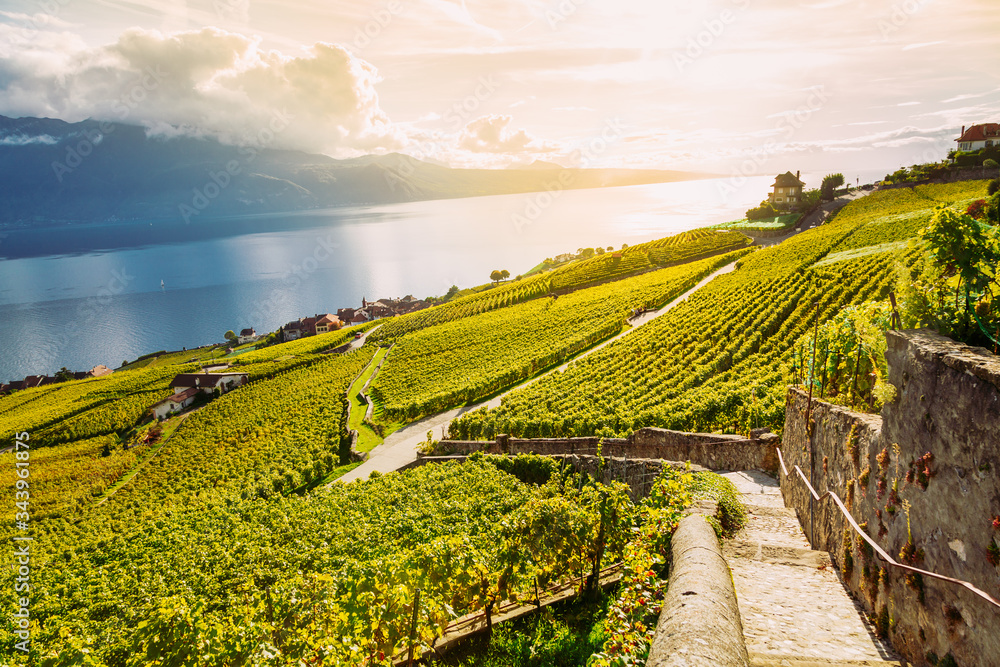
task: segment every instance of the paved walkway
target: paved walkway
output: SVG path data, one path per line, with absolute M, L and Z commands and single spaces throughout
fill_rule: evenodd
M 753 666 L 806 665 L 899 665 L 892 649 L 874 635 L 862 609 L 848 594 L 832 564 L 828 552 L 811 550 L 793 510 L 785 508 L 778 481 L 756 471 L 724 473 L 739 489 L 749 514 L 749 522 L 743 533 L 724 545 L 724 552 L 732 572 L 741 614 L 747 648 Z
M 565 364 L 509 389 L 491 399 L 473 405 L 460 407 L 422 419 L 399 430 L 387 437 L 384 443 L 371 451 L 368 460 L 336 481 L 348 482 L 366 478 L 374 471 L 385 472 L 394 471 L 417 460 L 416 453 L 421 443 L 425 441 L 427 431 L 433 431 L 435 438 L 441 439 L 451 421 L 465 413 L 485 407 L 492 409 L 499 407 L 504 396 L 511 392 L 527 386 L 553 372 L 562 372 L 571 364 L 610 344 L 616 340 L 632 333 L 642 326 L 668 312 L 717 277 L 735 270 L 735 263 L 731 263 L 708 275 L 690 289 L 663 307 L 629 320 L 632 327 L 609 339 L 581 353 Z

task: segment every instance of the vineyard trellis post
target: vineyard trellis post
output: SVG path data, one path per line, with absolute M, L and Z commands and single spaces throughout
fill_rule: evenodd
M 409 635 L 409 641 L 407 665 L 411 667 L 413 666 L 413 657 L 417 623 L 418 619 L 419 605 L 421 590 L 417 587 L 415 594 L 412 617 Z
M 810 475 L 810 483 L 815 486 L 814 473 L 814 455 L 812 437 L 812 429 L 810 428 L 811 408 L 815 371 L 816 350 L 818 345 L 818 327 L 820 308 L 819 301 L 815 302 L 814 337 L 813 341 L 812 360 L 810 370 L 809 396 L 808 401 L 805 422 L 809 445 Z M 816 544 L 813 540 L 814 534 L 814 502 L 810 496 L 810 530 L 809 539 L 811 544 Z
M 857 342 L 858 349 L 854 371 L 854 373 L 850 398 L 850 402 L 852 409 L 854 406 L 854 399 L 857 388 L 857 381 L 860 365 L 860 359 L 863 345 L 861 336 L 859 334 Z

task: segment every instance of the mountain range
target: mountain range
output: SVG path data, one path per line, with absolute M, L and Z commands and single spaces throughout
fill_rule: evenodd
M 503 169 L 456 169 L 396 153 L 338 160 L 321 154 L 271 148 L 264 144 L 227 145 L 213 138 L 180 135 L 170 138 L 149 135 L 144 127 L 98 120 L 69 123 L 58 119 L 0 117 L 0 225 L 14 227 L 72 223 L 183 220 L 187 222 L 251 214 L 288 212 L 351 205 L 373 205 L 412 201 L 542 191 L 548 189 L 577 189 L 670 182 L 712 177 L 708 174 L 664 170 L 576 169 L 539 161 L 524 167 Z

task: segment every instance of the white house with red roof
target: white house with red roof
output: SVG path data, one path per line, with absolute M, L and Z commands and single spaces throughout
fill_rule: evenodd
M 967 130 L 965 126 L 962 127 L 961 136 L 955 140 L 958 144 L 958 150 L 964 152 L 974 151 L 995 146 L 1000 146 L 1000 123 L 986 123 L 969 126 Z

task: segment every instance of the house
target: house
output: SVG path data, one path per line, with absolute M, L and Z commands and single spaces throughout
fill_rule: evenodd
M 176 376 L 169 386 L 177 395 L 193 388 L 197 391 L 211 394 L 217 387 L 223 394 L 248 382 L 248 375 L 244 373 L 198 373 L 196 374 L 181 374 Z
M 253 328 L 246 328 L 241 330 L 237 338 L 239 344 L 245 344 L 253 341 L 257 339 L 257 334 Z
M 326 333 L 338 329 L 343 325 L 337 315 L 325 314 L 317 318 L 314 325 L 316 334 Z
M 97 365 L 86 373 L 90 377 L 101 377 L 113 373 L 113 370 L 103 365 Z
M 359 324 L 367 322 L 372 319 L 368 312 L 364 309 L 360 309 L 355 312 L 353 316 L 350 320 L 351 324 Z
M 291 321 L 282 328 L 282 338 L 283 342 L 287 342 L 301 338 L 304 334 L 304 330 L 301 321 Z
M 1000 146 L 1000 124 L 996 123 L 987 123 L 970 126 L 967 130 L 963 125 L 960 137 L 955 140 L 958 144 L 958 150 L 964 152 L 974 151 L 995 146 Z
M 191 387 L 175 394 L 151 407 L 153 417 L 157 420 L 162 420 L 171 414 L 178 412 L 189 406 L 193 403 L 199 392 L 199 388 L 195 387 Z
M 798 170 L 794 176 L 790 171 L 776 177 L 773 187 L 773 192 L 768 194 L 768 201 L 775 208 L 790 208 L 798 205 L 802 199 L 802 190 L 805 184 L 799 178 L 800 173 Z
M 570 261 L 576 258 L 576 255 L 569 253 L 564 253 L 554 257 L 553 259 L 555 263 L 562 263 Z
M 354 316 L 357 311 L 353 308 L 339 308 L 337 311 L 337 317 L 343 322 L 351 322 Z

